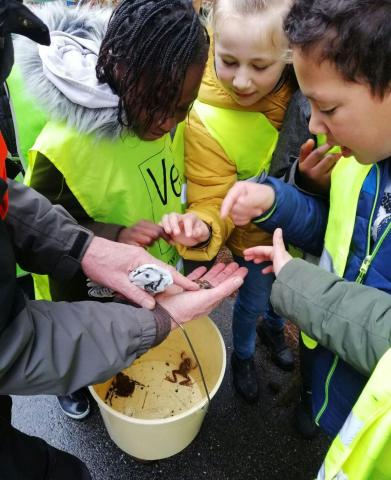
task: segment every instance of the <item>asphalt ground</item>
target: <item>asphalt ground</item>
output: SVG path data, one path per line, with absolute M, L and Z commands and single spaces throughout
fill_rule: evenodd
M 227 350 L 227 370 L 221 387 L 212 402 L 198 436 L 185 450 L 170 458 L 150 463 L 140 463 L 119 449 L 108 436 L 96 404 L 89 418 L 81 422 L 69 419 L 59 409 L 56 398 L 51 396 L 14 397 L 13 424 L 23 432 L 43 438 L 54 446 L 76 455 L 86 463 L 95 480 L 155 480 L 197 480 L 202 479 L 225 480 L 310 480 L 315 478 L 327 449 L 328 439 L 322 434 L 311 440 L 301 439 L 292 428 L 293 413 L 298 400 L 298 369 L 290 373 L 282 372 L 270 361 L 268 352 L 263 345 L 258 345 L 255 358 L 261 390 L 259 401 L 250 406 L 235 394 L 232 383 L 229 360 L 232 349 L 230 328 L 233 299 L 228 299 L 212 315 L 224 338 Z

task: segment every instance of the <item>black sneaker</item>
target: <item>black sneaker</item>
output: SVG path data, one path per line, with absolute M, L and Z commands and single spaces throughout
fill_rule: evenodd
M 308 439 L 312 439 L 318 434 L 320 429 L 316 424 L 313 417 L 312 406 L 312 393 L 309 391 L 303 391 L 301 395 L 300 401 L 296 408 L 295 412 L 294 421 L 294 427 L 297 432 L 303 437 Z
M 57 397 L 61 410 L 69 417 L 76 420 L 81 420 L 85 418 L 89 415 L 90 411 L 90 401 L 87 393 L 85 389 L 81 389 L 71 394 L 63 396 L 59 396 Z
M 257 326 L 257 332 L 260 339 L 269 349 L 271 353 L 271 359 L 278 367 L 285 371 L 292 371 L 294 368 L 294 357 L 292 351 L 285 341 L 284 329 L 277 331 L 275 331 L 269 328 L 264 321 Z
M 259 390 L 254 361 L 253 357 L 243 360 L 239 359 L 233 351 L 231 358 L 231 363 L 233 378 L 233 383 L 237 393 L 245 399 L 249 403 L 254 403 L 258 398 L 259 394 Z

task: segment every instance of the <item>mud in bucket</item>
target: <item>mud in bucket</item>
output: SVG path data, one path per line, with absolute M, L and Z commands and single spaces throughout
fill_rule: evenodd
M 118 447 L 130 455 L 141 460 L 155 460 L 169 457 L 181 451 L 193 441 L 201 427 L 209 403 L 200 369 L 182 330 L 178 328 L 171 332 L 165 341 L 140 357 L 128 368 L 122 371 L 131 381 L 131 396 L 117 396 L 113 386 L 113 378 L 106 382 L 89 387 L 92 394 L 98 405 L 109 435 Z M 210 398 L 214 397 L 220 386 L 226 369 L 226 353 L 223 339 L 215 324 L 206 316 L 186 324 L 185 328 L 198 358 Z

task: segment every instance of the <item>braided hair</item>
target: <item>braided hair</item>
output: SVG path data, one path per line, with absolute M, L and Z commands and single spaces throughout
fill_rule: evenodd
M 109 22 L 107 31 L 102 43 L 96 68 L 97 78 L 102 82 L 107 82 L 120 99 L 118 117 L 119 123 L 140 136 L 147 132 L 157 115 L 162 122 L 173 116 L 178 102 L 181 96 L 184 81 L 189 65 L 206 63 L 209 41 L 208 36 L 189 0 L 124 0 L 114 10 Z

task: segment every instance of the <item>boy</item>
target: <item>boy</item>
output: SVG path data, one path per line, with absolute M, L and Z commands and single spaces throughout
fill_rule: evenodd
M 269 177 L 262 185 L 240 182 L 231 189 L 222 206 L 222 217 L 230 214 L 236 224 L 244 224 L 251 220 L 266 230 L 272 231 L 278 226 L 283 227 L 286 241 L 312 253 L 322 253 L 320 265 L 346 279 L 374 287 L 391 294 L 391 273 L 387 260 L 391 255 L 391 173 L 390 169 L 391 143 L 391 46 L 390 2 L 385 0 L 297 0 L 286 20 L 285 29 L 293 49 L 293 61 L 300 88 L 310 101 L 312 111 L 310 129 L 315 135 L 325 135 L 327 143 L 309 154 L 307 146 L 301 154 L 314 164 L 327 155 L 331 165 L 337 162 L 332 174 L 332 182 L 329 205 L 321 199 L 304 194 L 291 186 Z M 340 429 L 367 382 L 367 376 L 360 373 L 328 350 L 318 345 L 313 349 L 313 411 L 316 422 L 333 438 Z M 335 144 L 341 147 L 342 159 L 338 154 L 325 154 Z M 365 350 L 361 355 L 370 355 Z

